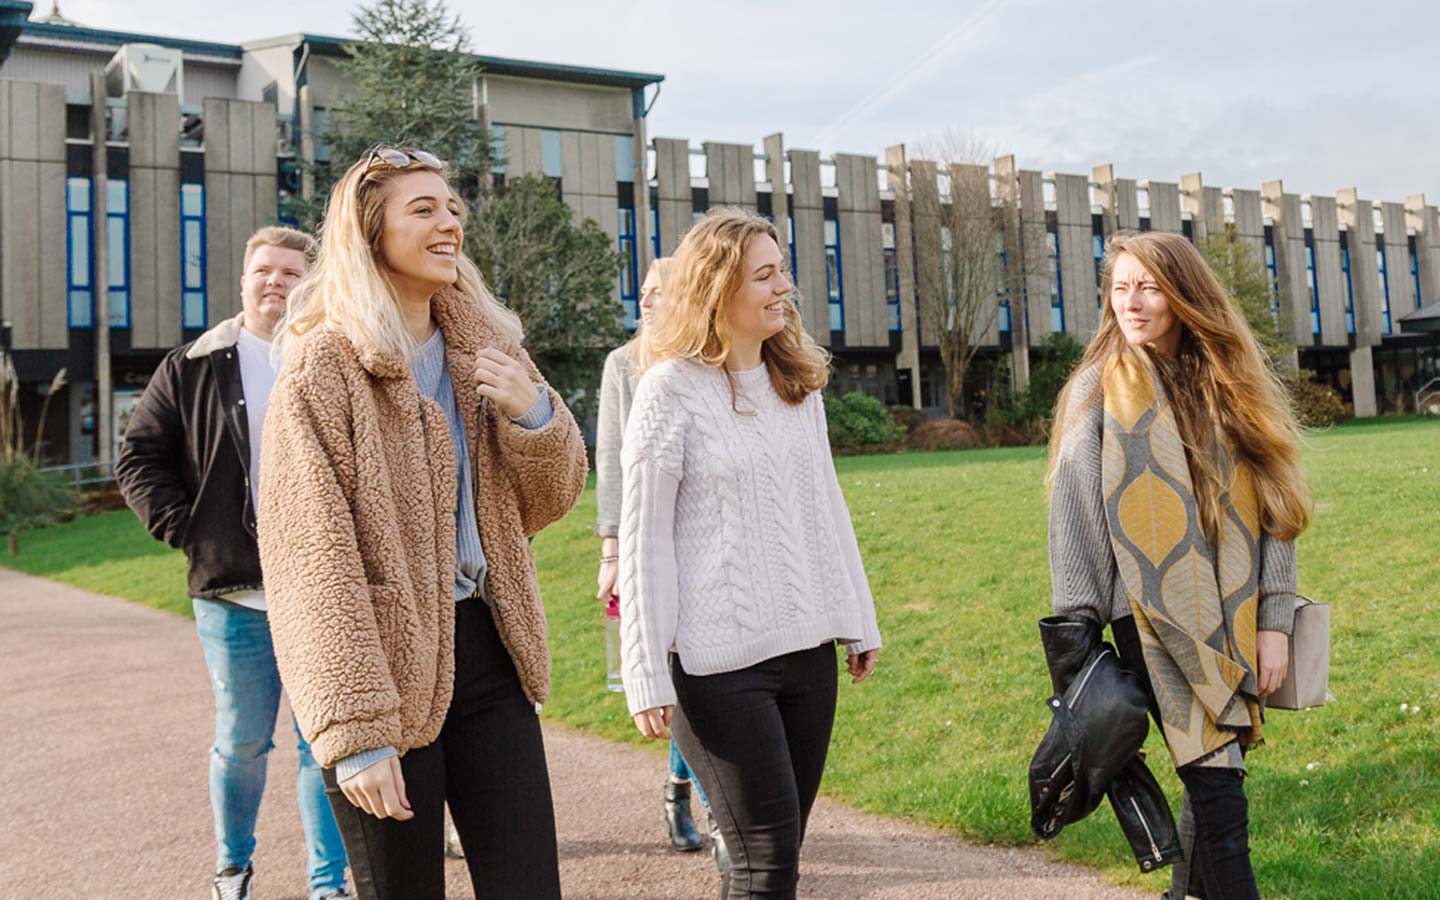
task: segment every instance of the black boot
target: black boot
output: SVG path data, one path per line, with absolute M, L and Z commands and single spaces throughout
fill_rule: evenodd
M 706 807 L 707 830 L 712 842 L 712 855 L 718 872 L 723 876 L 727 873 L 729 866 L 729 854 L 721 830 L 711 811 Z
M 702 839 L 696 828 L 692 817 L 690 805 L 690 784 L 666 781 L 664 793 L 664 807 L 668 833 L 673 847 L 677 850 L 687 852 L 700 850 L 703 844 Z

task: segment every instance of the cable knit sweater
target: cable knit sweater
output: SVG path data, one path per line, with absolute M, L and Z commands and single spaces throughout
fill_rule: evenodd
M 832 463 L 822 398 L 814 392 L 798 405 L 789 405 L 773 390 L 766 367 L 732 374 L 738 394 L 736 413 L 725 371 L 686 360 L 670 360 L 648 371 L 636 388 L 622 447 L 623 495 L 620 534 L 623 680 L 631 713 L 676 703 L 668 668 L 668 652 L 677 651 L 688 673 L 702 676 L 740 669 L 780 655 L 839 639 L 852 654 L 881 646 L 873 603 L 851 521 Z
M 1100 366 L 1096 365 L 1076 375 L 1065 417 L 1069 423 L 1057 456 L 1052 489 L 1049 525 L 1049 552 L 1052 580 L 1052 607 L 1057 614 L 1081 614 L 1104 623 L 1133 614 L 1115 559 L 1106 515 L 1102 471 L 1104 408 L 1099 392 Z M 1295 544 L 1263 533 L 1260 540 L 1257 628 L 1290 633 L 1293 627 L 1298 577 Z

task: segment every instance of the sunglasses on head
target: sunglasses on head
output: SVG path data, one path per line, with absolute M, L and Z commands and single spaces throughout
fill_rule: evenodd
M 403 169 L 415 164 L 431 169 L 443 170 L 448 164 L 431 153 L 421 150 L 410 150 L 383 146 L 371 149 L 366 165 L 367 170 L 378 161 L 392 168 Z

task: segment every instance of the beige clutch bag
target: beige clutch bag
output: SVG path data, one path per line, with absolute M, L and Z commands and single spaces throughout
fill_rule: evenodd
M 1293 632 L 1290 643 L 1289 665 L 1286 678 L 1282 686 L 1265 700 L 1268 709 L 1298 710 L 1323 706 L 1334 697 L 1328 691 L 1330 628 L 1331 614 L 1329 605 L 1302 596 L 1298 598 Z

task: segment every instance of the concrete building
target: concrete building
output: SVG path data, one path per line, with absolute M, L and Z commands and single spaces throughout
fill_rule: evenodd
M 1295 195 L 1279 179 L 1257 186 L 1220 187 L 1191 172 L 1177 181 L 1136 180 L 1105 163 L 1076 175 L 1024 169 L 1008 155 L 988 166 L 944 167 L 891 146 L 880 157 L 788 147 L 780 133 L 752 145 L 649 136 L 645 118 L 662 76 L 482 56 L 484 72 L 474 87 L 475 109 L 504 143 L 506 162 L 495 175 L 542 174 L 556 179 L 565 202 L 611 234 L 626 263 L 614 289 L 628 324 L 635 317 L 639 276 L 653 256 L 672 252 L 692 223 L 713 206 L 740 206 L 771 217 L 789 250 L 806 327 L 835 356 L 837 390 L 862 390 L 891 403 L 943 409 L 944 385 L 938 350 L 917 316 L 916 260 L 939 252 L 940 230 L 916 218 L 913 193 L 982 184 L 1006 213 L 996 241 L 997 321 L 976 361 L 970 402 L 982 404 L 990 373 L 1004 356 L 1012 377 L 1024 381 L 1034 348 L 1052 331 L 1089 339 L 1099 322 L 1099 270 L 1105 242 L 1118 229 L 1165 230 L 1198 240 L 1231 224 L 1260 254 L 1276 283 L 1276 306 L 1304 365 L 1338 388 L 1360 415 L 1414 409 L 1417 391 L 1440 374 L 1440 336 L 1434 323 L 1440 295 L 1440 216 L 1422 195 L 1376 203 L 1347 188 L 1331 196 Z M 51 460 L 86 461 L 108 451 L 161 354 L 238 309 L 239 247 L 253 228 L 283 218 L 287 198 L 307 191 L 299 161 L 324 158 L 327 112 L 345 98 L 341 39 L 300 33 L 235 45 L 105 31 L 62 21 L 26 21 L 30 2 L 0 0 L 0 311 L 5 349 L 26 384 L 24 408 L 33 423 L 41 389 L 63 365 L 70 376 L 45 441 Z

